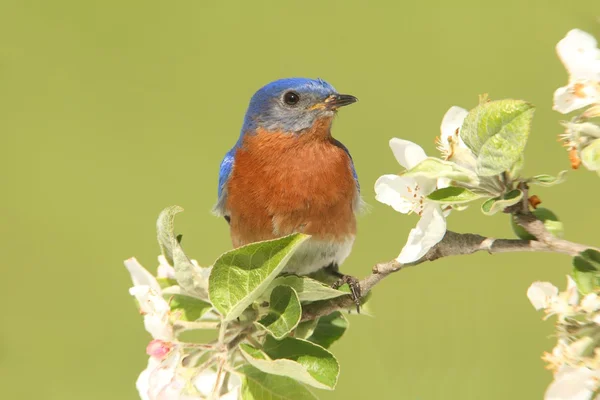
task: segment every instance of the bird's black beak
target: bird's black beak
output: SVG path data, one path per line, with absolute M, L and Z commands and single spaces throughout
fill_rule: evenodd
M 334 94 L 330 96 L 325 100 L 325 105 L 327 109 L 335 110 L 340 107 L 346 106 L 354 103 L 358 101 L 358 98 L 354 96 L 346 94 Z

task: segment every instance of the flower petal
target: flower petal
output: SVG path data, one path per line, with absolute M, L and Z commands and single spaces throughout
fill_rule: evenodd
M 155 368 L 150 373 L 148 381 L 149 382 L 148 391 L 149 396 L 151 400 L 178 398 L 176 397 L 165 397 L 166 394 L 172 394 L 173 389 L 179 389 L 179 393 L 183 389 L 182 378 L 177 375 L 177 369 L 182 357 L 179 351 L 174 351 Z
M 153 371 L 160 365 L 160 361 L 150 356 L 148 363 L 147 368 L 142 371 L 139 376 L 136 382 L 136 387 L 140 396 L 141 400 L 151 400 L 149 393 L 150 381 L 150 376 Z
M 579 291 L 576 283 L 572 277 L 568 275 L 567 276 L 567 288 L 566 292 L 568 305 L 577 305 L 579 302 Z
M 581 308 L 586 312 L 591 313 L 595 311 L 600 310 L 600 297 L 595 293 L 589 293 L 582 299 L 581 304 Z
M 557 89 L 554 94 L 554 102 L 553 109 L 563 114 L 569 113 L 595 103 L 600 103 L 600 87 L 589 82 L 579 82 Z
M 155 277 L 149 272 L 139 263 L 135 257 L 125 260 L 124 263 L 131 276 L 134 286 L 147 286 L 159 294 L 161 289 Z
M 413 198 L 413 192 L 409 191 L 413 189 L 416 185 L 416 181 L 411 178 L 394 175 L 384 175 L 377 180 L 375 184 L 376 200 L 393 208 L 397 211 L 405 214 L 410 212 L 414 209 Z
M 411 230 L 406 244 L 397 259 L 398 262 L 405 264 L 417 261 L 421 258 L 435 245 L 444 237 L 446 230 L 446 223 L 445 218 L 441 209 L 437 204 L 430 203 L 425 205 L 421 218 L 416 227 Z
M 556 50 L 558 55 L 570 75 L 570 82 L 578 80 L 585 80 L 600 81 L 600 51 L 597 47 L 597 40 L 591 35 L 578 29 L 575 29 L 568 32 L 566 36 L 557 43 Z
M 215 385 L 217 377 L 217 373 L 212 370 L 205 370 L 196 376 L 193 382 L 197 390 L 204 396 L 209 397 Z M 223 400 L 236 400 L 239 396 L 239 389 L 241 385 L 241 381 L 238 375 L 230 373 L 227 385 L 228 392 L 218 397 Z
M 596 377 L 597 373 L 585 367 L 580 367 L 562 366 L 557 372 L 554 380 L 550 385 L 545 393 L 544 400 L 590 400 L 596 388 Z
M 193 383 L 196 388 L 202 395 L 207 396 L 211 394 L 217 379 L 217 373 L 212 370 L 205 370 L 196 376 Z
M 163 255 L 159 255 L 161 256 L 158 256 L 159 265 L 157 271 L 157 278 L 163 278 L 176 279 L 175 276 L 175 271 L 173 267 L 167 261 L 165 256 Z
M 558 296 L 559 291 L 557 287 L 548 282 L 543 282 L 537 281 L 530 285 L 527 291 L 527 296 L 532 304 L 536 310 L 539 310 L 547 308 L 554 297 Z
M 452 106 L 446 113 L 442 119 L 441 128 L 441 140 L 444 145 L 449 144 L 449 138 L 455 138 L 457 130 L 460 130 L 465 119 L 469 112 L 465 109 L 457 106 Z M 466 147 L 460 136 L 458 136 L 459 142 L 459 146 Z
M 423 149 L 418 145 L 412 142 L 402 139 L 394 138 L 390 140 L 389 144 L 397 161 L 406 169 L 411 169 L 422 161 L 427 157 Z
M 179 351 L 173 351 L 166 359 L 160 361 L 153 357 L 149 358 L 147 367 L 139 376 L 136 382 L 136 387 L 142 400 L 156 400 L 162 398 L 164 399 L 163 393 L 169 390 L 169 385 L 179 385 L 182 381 L 176 376 L 177 368 L 181 359 L 181 355 Z M 178 398 L 176 397 L 168 397 L 171 398 Z
M 131 295 L 135 296 L 139 304 L 141 311 L 144 315 L 144 325 L 146 330 L 151 334 L 154 339 L 159 339 L 167 341 L 173 340 L 173 329 L 169 319 L 170 306 L 158 291 L 158 293 L 146 286 L 133 286 L 129 291 Z

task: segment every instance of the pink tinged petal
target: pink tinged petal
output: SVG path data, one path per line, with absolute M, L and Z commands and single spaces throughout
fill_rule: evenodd
M 414 197 L 415 193 L 410 191 L 416 186 L 416 181 L 411 178 L 406 178 L 395 175 L 384 175 L 379 178 L 375 184 L 376 200 L 382 203 L 390 206 L 397 211 L 405 214 L 411 212 L 414 207 Z
M 426 204 L 420 220 L 415 228 L 411 230 L 406 244 L 397 259 L 398 262 L 405 264 L 415 262 L 421 258 L 435 245 L 442 240 L 446 231 L 446 222 L 441 208 L 436 204 Z
M 563 366 L 556 372 L 554 381 L 550 385 L 545 393 L 544 400 L 590 400 L 592 397 L 597 386 L 598 373 L 585 367 L 579 367 Z
M 151 371 L 149 377 L 148 394 L 150 399 L 155 400 L 161 399 L 161 393 L 164 393 L 172 385 L 178 386 L 177 368 L 181 359 L 181 354 L 177 351 L 173 351 L 167 358 L 158 364 L 158 366 Z M 156 359 L 150 358 L 151 361 Z
M 412 142 L 402 139 L 394 138 L 390 140 L 389 144 L 397 161 L 398 161 L 400 165 L 407 169 L 411 169 L 422 161 L 427 158 L 427 157 L 423 149 L 418 145 Z
M 151 356 L 159 360 L 164 360 L 174 347 L 173 343 L 166 341 L 158 339 L 153 339 L 148 345 L 146 349 L 146 353 Z
M 160 286 L 157 281 L 155 277 L 149 272 L 139 263 L 135 257 L 133 257 L 123 262 L 130 273 L 134 286 L 147 286 L 151 288 L 157 292 L 160 292 Z
M 527 296 L 532 304 L 536 310 L 539 310 L 547 308 L 552 300 L 557 297 L 559 292 L 557 287 L 548 282 L 538 282 L 533 283 L 527 290 Z
M 185 394 L 187 383 L 185 379 L 181 376 L 175 375 L 168 384 L 161 389 L 157 394 L 155 398 L 157 400 L 171 400 L 198 399 L 198 396 L 189 396 Z
M 568 72 L 570 76 L 569 82 L 580 80 L 600 81 L 600 51 L 597 47 L 597 41 L 592 35 L 577 29 L 575 29 L 568 32 L 566 36 L 557 44 L 556 49 L 558 55 Z

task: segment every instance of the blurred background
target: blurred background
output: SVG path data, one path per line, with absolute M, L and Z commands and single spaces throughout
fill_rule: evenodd
M 538 106 L 524 174 L 551 173 L 570 168 L 567 154 L 556 141 L 562 116 L 551 110 L 553 90 L 567 83 L 567 74 L 553 51 L 556 43 L 575 26 L 600 37 L 600 5 L 597 0 L 570 2 L 547 0 L 484 2 L 472 0 L 406 2 L 320 1 L 292 2 L 107 0 L 101 2 L 4 0 L 0 1 L 0 189 L 1 308 L 0 343 L 0 386 L 5 399 L 136 399 L 135 380 L 148 361 L 144 350 L 149 339 L 129 292 L 130 280 L 121 261 L 134 255 L 153 272 L 156 267 L 155 219 L 163 207 L 177 203 L 187 210 L 175 222 L 188 254 L 206 266 L 231 247 L 226 222 L 209 214 L 216 197 L 218 163 L 237 138 L 249 97 L 261 86 L 277 78 L 295 76 L 322 77 L 341 91 L 358 96 L 361 102 L 340 111 L 333 134 L 351 149 L 371 212 L 359 218 L 358 240 L 342 271 L 359 277 L 368 274 L 374 263 L 396 257 L 418 218 L 404 216 L 374 201 L 373 183 L 379 175 L 400 171 L 387 145 L 394 135 L 420 143 L 431 156 L 436 154 L 434 142 L 443 115 L 450 106 L 475 107 L 479 93 L 489 93 L 492 99 L 523 98 Z M 376 317 L 351 316 L 351 330 L 333 348 L 343 367 L 337 390 L 318 394 L 324 399 L 540 399 L 551 378 L 539 356 L 553 347 L 553 321 L 543 322 L 526 297 L 527 288 L 534 280 L 548 280 L 564 288 L 571 261 L 567 256 L 547 254 L 477 255 L 446 259 L 402 271 L 376 287 L 371 305 Z M 597 199 L 600 194 L 598 176 L 584 169 L 570 173 L 565 185 L 533 191 L 565 222 L 567 240 L 597 243 Z M 507 215 L 483 217 L 477 206 L 449 218 L 449 229 L 501 237 L 512 237 Z

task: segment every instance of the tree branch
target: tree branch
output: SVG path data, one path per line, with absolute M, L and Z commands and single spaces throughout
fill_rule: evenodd
M 561 239 L 551 234 L 546 228 L 543 221 L 536 218 L 529 210 L 529 197 L 528 193 L 529 187 L 526 182 L 520 182 L 518 187 L 523 193 L 522 201 L 504 210 L 504 212 L 514 214 L 515 222 L 536 238 L 540 242 L 544 243 L 548 247 L 550 251 L 569 254 L 574 256 L 587 249 L 591 249 L 600 250 L 597 248 L 572 242 Z
M 433 247 L 419 260 L 410 264 L 402 264 L 395 260 L 377 264 L 372 268 L 372 274 L 360 281 L 360 286 L 363 297 L 377 284 L 387 276 L 404 268 L 418 265 L 427 261 L 433 261 L 445 257 L 470 254 L 481 251 L 486 251 L 491 254 L 498 253 L 525 252 L 553 252 L 566 254 L 573 256 L 584 250 L 592 247 L 559 239 L 551 235 L 545 228 L 543 223 L 530 214 L 516 213 L 517 222 L 539 240 L 503 239 L 494 239 L 475 234 L 464 234 L 448 231 L 440 242 Z M 328 315 L 337 310 L 353 308 L 354 303 L 350 296 L 342 296 L 337 298 L 311 303 L 303 308 L 302 321 L 313 320 L 321 316 Z

